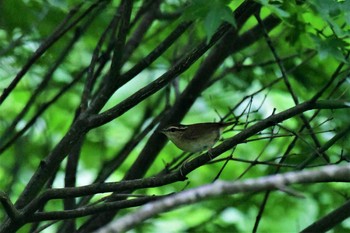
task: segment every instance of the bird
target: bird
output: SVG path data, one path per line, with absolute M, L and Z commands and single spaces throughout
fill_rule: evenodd
M 209 151 L 215 144 L 219 140 L 223 130 L 227 127 L 236 123 L 237 122 L 215 122 L 208 122 L 204 123 L 200 123 L 185 125 L 180 124 L 176 125 L 171 125 L 161 130 L 160 132 L 167 136 L 168 139 L 174 143 L 177 147 L 183 151 L 192 153 L 201 152 L 207 150 Z

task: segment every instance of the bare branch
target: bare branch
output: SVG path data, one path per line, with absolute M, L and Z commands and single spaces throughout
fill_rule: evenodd
M 315 153 L 314 153 L 302 163 L 299 166 L 298 164 L 298 169 L 303 169 L 309 164 L 317 158 L 318 158 L 321 153 L 327 150 L 337 142 L 337 141 L 345 136 L 350 133 L 350 125 L 349 125 L 342 129 L 342 130 L 329 140 L 321 147 L 316 150 Z
M 7 88 L 5 88 L 0 98 L 0 106 L 7 97 L 16 86 L 33 64 L 55 43 L 68 31 L 81 21 L 84 18 L 89 15 L 89 13 L 98 7 L 102 6 L 104 1 L 98 1 L 94 3 L 76 19 L 69 24 L 66 24 L 77 14 L 84 3 L 79 4 L 71 10 L 67 16 L 48 38 L 44 41 L 18 73 L 14 79 Z
M 15 207 L 10 200 L 8 196 L 4 192 L 0 191 L 0 201 L 9 217 L 12 219 L 10 220 L 17 221 L 20 217 L 20 213 Z
M 347 202 L 338 208 L 328 214 L 315 222 L 301 231 L 301 233 L 324 232 L 326 232 L 336 226 L 344 220 L 350 217 L 350 201 L 347 201 Z
M 323 182 L 350 182 L 350 165 L 342 166 L 333 166 L 326 166 L 314 171 L 289 172 L 289 173 L 273 175 L 260 178 L 234 182 L 217 181 L 212 184 L 205 185 L 200 187 L 184 191 L 151 203 L 145 205 L 135 212 L 124 216 L 100 229 L 94 232 L 97 233 L 111 233 L 124 232 L 131 229 L 138 224 L 161 213 L 177 208 L 181 206 L 195 203 L 207 199 L 219 197 L 223 195 L 228 195 L 251 192 L 258 192 L 266 190 L 278 190 L 280 186 L 285 186 L 293 184 L 305 184 Z

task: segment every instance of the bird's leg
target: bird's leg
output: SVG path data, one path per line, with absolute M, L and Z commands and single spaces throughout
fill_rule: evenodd
M 182 170 L 186 168 L 186 166 L 187 160 L 188 162 L 190 158 L 186 159 L 181 165 L 179 171 L 180 169 L 180 173 L 182 177 L 185 177 L 183 171 Z
M 182 169 L 185 168 L 186 168 L 186 164 L 193 159 L 195 159 L 191 156 L 187 158 L 182 164 L 180 168 L 180 173 L 183 177 L 183 174 Z M 210 148 L 207 152 L 208 155 L 211 161 L 213 158 L 214 158 L 212 153 L 211 150 L 213 148 Z
M 180 169 L 180 174 L 184 177 L 182 170 L 184 168 L 185 169 L 186 168 L 186 164 L 193 159 L 193 154 L 189 154 L 191 155 L 183 161 L 181 165 L 179 171 Z

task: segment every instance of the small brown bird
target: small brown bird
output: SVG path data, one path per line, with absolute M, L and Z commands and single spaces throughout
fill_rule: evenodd
M 188 125 L 175 125 L 169 126 L 160 131 L 161 133 L 165 134 L 168 138 L 170 140 L 180 149 L 186 152 L 193 152 L 191 153 L 199 152 L 211 149 L 219 139 L 224 128 L 228 126 L 237 123 L 235 122 L 229 122 L 227 123 L 200 123 Z

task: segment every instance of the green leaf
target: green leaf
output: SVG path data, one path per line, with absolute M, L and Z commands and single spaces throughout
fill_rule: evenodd
M 207 38 L 208 43 L 212 37 L 221 24 L 226 21 L 236 28 L 236 22 L 231 9 L 227 5 L 231 1 L 223 0 L 216 0 L 212 1 L 202 0 L 193 0 L 187 8 L 186 8 L 182 17 L 182 20 L 186 21 L 193 20 L 203 20 L 204 27 Z
M 205 18 L 204 22 L 205 30 L 207 37 L 207 43 L 208 43 L 217 30 L 221 24 L 225 21 L 229 23 L 233 26 L 236 27 L 236 22 L 231 11 L 229 7 L 222 5 L 217 4 L 209 11 Z
M 206 16 L 212 5 L 210 1 L 202 0 L 193 0 L 190 5 L 184 10 L 184 14 L 182 15 L 182 19 L 185 21 L 190 21 L 198 19 L 202 19 Z
M 15 29 L 16 28 L 20 28 L 25 31 L 28 31 L 32 25 L 38 18 L 38 14 L 34 14 L 32 10 L 28 4 L 20 0 L 14 0 L 12 1 L 8 1 L 1 3 L 0 12 L 1 15 L 0 20 L 0 28 L 4 28 L 6 30 L 11 31 Z
M 205 30 L 207 37 L 207 41 L 208 43 L 220 25 L 222 21 L 220 15 L 221 12 L 219 8 L 215 7 L 210 11 L 209 12 L 205 18 L 204 22 Z
M 290 13 L 281 8 L 281 3 L 277 2 L 279 1 L 260 0 L 259 1 L 263 6 L 267 7 L 270 11 L 276 15 L 281 18 L 288 18 L 290 15 Z
M 328 38 L 324 40 L 320 39 L 319 37 L 313 36 L 314 41 L 316 44 L 319 54 L 320 58 L 323 59 L 330 57 L 333 57 L 338 60 L 344 62 L 348 63 L 347 62 L 341 50 L 341 48 L 345 47 L 347 44 L 343 41 L 337 38 Z
M 223 6 L 221 18 L 222 20 L 227 22 L 229 23 L 236 28 L 237 26 L 236 21 L 234 17 L 231 9 L 227 6 Z

